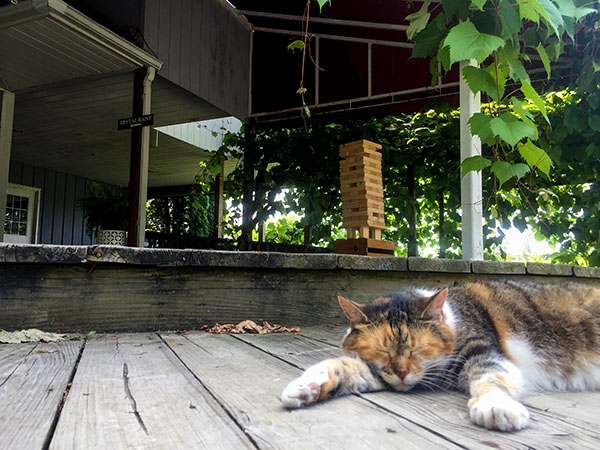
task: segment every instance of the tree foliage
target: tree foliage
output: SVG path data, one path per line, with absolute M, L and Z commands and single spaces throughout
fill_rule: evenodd
M 190 194 L 181 196 L 160 197 L 152 199 L 148 202 L 147 209 L 147 230 L 164 233 L 181 234 L 189 234 L 195 236 L 210 236 L 213 232 L 214 198 L 204 193 L 199 185 L 195 185 Z

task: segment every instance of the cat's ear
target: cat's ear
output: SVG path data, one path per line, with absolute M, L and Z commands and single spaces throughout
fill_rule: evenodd
M 369 322 L 368 318 L 363 311 L 364 306 L 350 300 L 345 299 L 344 297 L 338 296 L 338 300 L 341 307 L 347 318 L 350 325 L 353 326 L 358 324 L 367 323 Z
M 423 300 L 420 304 L 417 310 L 418 316 L 419 318 L 427 320 L 437 320 L 441 321 L 443 316 L 443 306 L 447 297 L 448 289 L 444 287 L 444 289 L 438 292 L 430 297 Z

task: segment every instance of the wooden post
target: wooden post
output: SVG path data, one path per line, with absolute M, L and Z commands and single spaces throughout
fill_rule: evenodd
M 145 239 L 146 209 L 148 178 L 150 127 L 136 127 L 131 129 L 130 173 L 129 182 L 129 224 L 127 245 L 132 246 L 143 247 Z M 137 117 L 151 112 L 151 84 L 154 78 L 155 68 L 139 68 L 134 71 L 134 85 L 132 115 Z
M 224 182 L 224 160 L 222 157 L 220 160 L 220 173 L 216 176 L 214 184 L 215 197 L 214 198 L 214 211 L 213 232 L 213 236 L 217 238 L 222 238 L 223 208 Z
M 0 120 L 0 242 L 4 241 L 4 222 L 6 207 L 11 151 L 13 127 L 15 96 L 13 92 L 2 90 L 1 95 Z
M 482 206 L 482 189 L 481 172 L 472 171 L 462 178 L 461 187 L 462 231 L 462 246 L 463 260 L 483 260 L 483 229 Z M 461 162 L 470 156 L 481 155 L 481 142 L 477 136 L 472 136 L 468 122 L 471 116 L 480 111 L 480 94 L 473 95 L 462 74 L 462 69 L 468 65 L 476 65 L 475 60 L 460 62 L 461 73 L 460 80 L 460 154 Z

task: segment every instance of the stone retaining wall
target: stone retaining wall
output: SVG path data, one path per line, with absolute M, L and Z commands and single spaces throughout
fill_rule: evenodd
M 510 263 L 419 258 L 393 258 L 327 254 L 298 254 L 131 248 L 127 247 L 22 245 L 0 244 L 0 328 L 9 330 L 32 327 L 65 332 L 192 329 L 204 324 L 235 322 L 250 319 L 258 322 L 266 320 L 287 325 L 310 325 L 345 323 L 335 297 L 342 295 L 363 302 L 406 286 L 438 288 L 462 282 L 488 278 L 530 279 L 555 283 L 574 281 L 600 286 L 600 268 L 532 263 Z

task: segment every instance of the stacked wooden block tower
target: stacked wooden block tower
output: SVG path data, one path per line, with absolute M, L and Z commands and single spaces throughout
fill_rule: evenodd
M 381 145 L 365 140 L 360 140 L 340 146 L 340 176 L 342 199 L 343 228 L 347 229 L 347 240 L 336 240 L 334 249 L 336 253 L 385 256 L 393 256 L 395 247 L 394 243 L 381 240 L 381 230 L 385 228 L 381 163 Z

